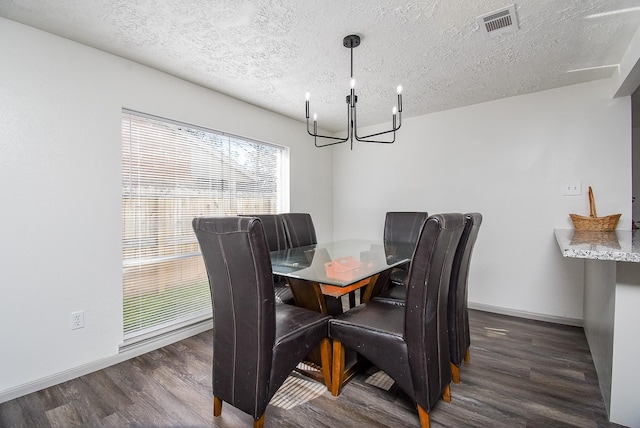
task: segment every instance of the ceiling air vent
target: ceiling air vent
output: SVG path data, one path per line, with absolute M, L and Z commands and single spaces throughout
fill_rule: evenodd
M 486 37 L 493 37 L 505 33 L 514 32 L 518 30 L 518 25 L 514 3 L 506 8 L 483 15 L 477 18 L 477 21 L 481 31 Z

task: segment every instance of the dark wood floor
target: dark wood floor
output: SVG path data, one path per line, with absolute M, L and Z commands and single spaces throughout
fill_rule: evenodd
M 432 427 L 616 427 L 620 425 L 608 423 L 593 364 L 582 329 L 475 311 L 471 311 L 471 363 L 462 367 L 460 384 L 452 384 L 452 403 L 440 402 L 431 413 Z M 193 337 L 108 368 L 5 403 L 0 404 L 0 427 L 142 426 L 147 427 L 250 427 L 253 418 L 225 404 L 220 418 L 212 417 L 211 376 L 211 330 Z M 276 427 L 415 427 L 419 425 L 417 411 L 404 395 L 393 387 L 388 391 L 367 383 L 368 374 L 362 374 L 345 386 L 340 397 L 333 397 L 325 390 L 317 397 L 290 409 L 271 405 L 267 408 L 265 426 Z

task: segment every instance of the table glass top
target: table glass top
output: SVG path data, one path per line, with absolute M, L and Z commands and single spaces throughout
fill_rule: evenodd
M 346 286 L 398 265 L 408 262 L 411 258 L 415 247 L 404 243 L 395 243 L 389 242 L 351 239 L 307 246 L 271 252 L 272 273 L 285 277 L 295 278 L 327 284 L 341 286 Z

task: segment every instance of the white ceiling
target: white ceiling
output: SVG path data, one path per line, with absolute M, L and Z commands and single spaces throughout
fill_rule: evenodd
M 515 4 L 520 31 L 493 38 L 482 36 L 476 17 L 509 6 L 509 0 L 427 0 L 419 1 L 363 0 L 0 0 L 0 16 L 23 23 L 158 69 L 203 86 L 296 119 L 304 120 L 304 95 L 311 91 L 311 109 L 319 114 L 319 126 L 334 131 L 345 128 L 346 120 L 345 96 L 349 93 L 350 51 L 341 44 L 345 35 L 354 34 L 362 36 L 362 44 L 354 50 L 354 73 L 358 98 L 358 120 L 360 125 L 390 121 L 396 85 L 404 86 L 403 105 L 405 118 L 507 97 L 605 78 L 613 74 L 640 22 L 640 0 L 518 0 Z

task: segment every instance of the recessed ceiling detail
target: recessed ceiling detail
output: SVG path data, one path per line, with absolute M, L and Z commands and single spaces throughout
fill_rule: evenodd
M 498 11 L 495 11 L 477 18 L 479 26 L 484 34 L 490 37 L 494 37 L 501 34 L 514 32 L 518 30 L 518 25 L 514 3 L 506 8 Z

